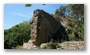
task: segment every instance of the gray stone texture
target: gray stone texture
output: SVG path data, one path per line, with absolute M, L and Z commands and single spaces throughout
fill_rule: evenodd
M 52 16 L 46 12 L 42 10 L 37 9 L 37 10 L 34 11 L 32 23 L 31 34 L 31 38 L 32 42 L 36 45 L 40 45 L 41 43 L 45 43 L 50 41 L 52 36 L 53 36 L 54 32 L 55 34 L 56 32 L 60 27 L 61 25 L 59 21 L 58 21 Z

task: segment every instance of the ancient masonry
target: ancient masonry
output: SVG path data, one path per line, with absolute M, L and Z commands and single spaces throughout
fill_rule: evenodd
M 59 44 L 60 47 L 61 45 L 61 49 L 84 49 L 84 41 L 70 41 L 66 42 Z M 59 48 L 58 47 L 58 49 L 59 49 Z
M 67 42 L 60 43 L 59 42 L 57 46 L 56 47 L 55 45 L 56 49 L 84 49 L 84 41 L 65 41 Z M 40 46 L 41 49 L 44 49 L 47 45 L 49 43 L 42 43 Z
M 28 43 L 24 43 L 23 48 L 30 49 L 32 49 L 36 47 L 42 43 L 45 43 L 50 41 L 52 36 L 53 36 L 54 32 L 55 34 L 56 32 L 60 27 L 61 25 L 59 21 L 58 21 L 52 16 L 46 12 L 45 12 L 42 10 L 38 9 L 34 11 L 33 16 L 32 24 L 31 33 L 31 40 L 28 41 Z

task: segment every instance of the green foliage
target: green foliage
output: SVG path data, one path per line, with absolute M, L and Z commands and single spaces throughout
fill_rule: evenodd
M 62 6 L 58 9 L 56 9 L 55 14 L 59 15 L 60 16 L 65 16 L 65 8 L 66 7 Z
M 19 49 L 23 49 L 23 46 L 17 46 L 14 48 Z
M 65 24 L 64 29 L 65 27 L 65 32 L 67 32 L 68 36 L 70 41 L 83 41 L 84 39 L 84 22 L 78 20 L 74 18 L 61 18 L 61 16 L 57 16 L 57 18 L 56 19 Z M 63 29 L 61 30 L 60 28 L 60 31 L 55 34 L 56 38 L 58 34 L 59 35 L 60 33 L 60 36 L 62 32 L 62 35 L 64 35 L 63 31 L 64 33 Z M 63 40 L 62 42 L 66 40 L 60 38 L 62 38 L 62 36 L 59 37 L 62 41 Z
M 83 16 L 84 14 L 84 4 L 74 4 L 70 5 L 73 12 L 72 13 L 72 14 L 76 14 L 78 16 Z
M 25 21 L 21 23 L 12 27 L 12 28 L 5 30 L 4 31 L 4 48 L 6 49 L 10 49 L 14 48 L 18 45 L 23 45 L 23 42 L 27 42 L 30 38 L 30 34 L 31 26 L 29 21 Z
M 70 41 L 83 41 L 84 40 L 84 4 L 71 4 L 63 7 L 62 6 L 59 9 L 56 9 L 56 13 L 53 15 L 59 22 L 64 23 L 66 25 L 64 26 L 65 30 L 67 32 Z M 61 35 L 61 32 L 65 32 L 60 29 L 61 32 L 58 32 L 55 36 L 57 36 L 57 34 L 60 34 Z M 66 41 L 62 39 L 63 41 Z M 60 15 L 63 14 L 63 15 Z M 65 15 L 63 16 L 63 15 Z
M 25 7 L 29 7 L 33 4 L 25 4 Z
M 81 17 L 81 21 L 84 22 L 84 4 L 70 4 L 66 6 L 61 6 L 60 8 L 56 9 L 55 14 L 56 15 L 62 16 L 62 17 L 75 18 L 79 20 Z
M 25 7 L 29 7 L 33 5 L 34 4 L 25 4 Z M 44 5 L 46 4 L 41 4 Z

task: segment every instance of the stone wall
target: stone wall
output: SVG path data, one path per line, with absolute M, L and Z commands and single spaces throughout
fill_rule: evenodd
M 55 34 L 56 32 L 59 28 L 61 25 L 59 21 L 58 21 L 52 16 L 46 12 L 42 10 L 37 9 L 37 10 L 34 11 L 33 16 L 32 24 L 31 33 L 31 38 L 32 42 L 36 45 L 40 45 L 41 43 L 45 43 L 50 41 L 52 36 L 53 36 L 54 32 Z
M 56 44 L 56 46 L 52 46 L 56 48 L 54 49 L 84 49 L 84 41 L 66 41 L 68 42 L 59 43 L 55 44 L 57 43 L 54 43 L 51 45 L 50 46 L 51 42 L 48 46 L 48 43 L 42 43 L 40 46 L 41 49 L 53 49 L 55 48 L 51 48 L 49 47 L 53 47 L 51 46 Z
M 84 49 L 84 41 L 68 41 L 70 42 L 65 42 L 60 44 L 61 48 L 64 49 Z

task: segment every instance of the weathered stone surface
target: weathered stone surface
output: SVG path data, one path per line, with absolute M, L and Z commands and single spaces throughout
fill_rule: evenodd
M 26 49 L 28 45 L 28 43 L 23 43 L 23 49 Z
M 23 49 L 37 49 L 37 46 L 32 43 L 32 40 L 29 40 L 28 43 L 24 43 L 23 45 Z
M 84 49 L 84 41 L 67 41 L 69 42 L 57 43 L 56 48 L 57 49 Z M 42 43 L 40 46 L 41 50 L 42 49 L 47 49 L 48 46 L 49 48 L 53 46 L 48 45 L 48 43 Z M 53 42 L 53 44 L 54 44 L 54 43 Z M 45 48 L 45 47 L 46 47 L 47 48 Z M 53 49 L 53 48 L 52 47 L 52 49 Z
M 59 23 L 54 17 L 42 10 L 41 10 L 38 9 L 34 11 L 32 23 L 31 34 L 31 39 L 33 43 L 33 44 L 38 45 L 42 44 L 40 43 L 45 43 L 50 41 L 52 36 L 53 36 L 54 32 L 55 34 L 56 32 L 60 27 L 61 23 L 60 25 L 60 21 Z
M 66 42 L 59 44 L 59 47 L 60 45 L 62 49 L 84 49 L 84 41 L 70 41 Z

